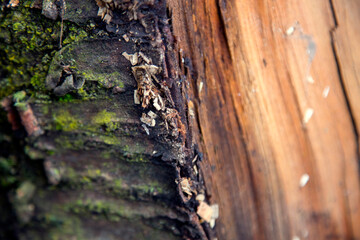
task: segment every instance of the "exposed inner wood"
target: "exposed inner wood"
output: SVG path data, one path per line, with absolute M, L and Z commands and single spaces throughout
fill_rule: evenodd
M 356 2 L 333 1 L 333 10 L 329 2 L 297 1 L 170 1 L 169 6 L 172 16 L 173 29 L 181 55 L 184 59 L 184 70 L 191 82 L 192 96 L 188 106 L 195 111 L 194 130 L 198 132 L 206 162 L 201 168 L 206 178 L 206 185 L 213 201 L 220 203 L 220 217 L 216 228 L 220 239 L 294 239 L 298 238 L 321 239 L 329 238 L 344 239 L 359 238 L 360 211 L 359 178 L 359 158 L 357 148 L 357 134 L 351 118 L 358 125 L 357 109 L 359 97 L 356 59 L 359 58 L 357 43 L 359 39 L 357 21 L 359 17 Z M 334 40 L 337 57 L 334 53 L 332 43 L 332 32 L 335 28 Z M 332 9 L 337 17 L 338 23 L 335 27 Z M 341 77 L 336 65 L 340 65 Z

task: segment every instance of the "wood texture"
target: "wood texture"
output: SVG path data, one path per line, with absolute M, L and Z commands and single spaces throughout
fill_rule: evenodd
M 169 8 L 172 15 L 173 30 L 184 65 L 183 72 L 190 81 L 190 93 L 189 112 L 194 111 L 194 131 L 201 133 L 198 141 L 202 142 L 202 150 L 205 154 L 202 168 L 211 200 L 220 204 L 220 217 L 216 227 L 220 239 L 360 239 L 359 155 L 357 149 L 357 132 L 352 120 L 358 124 L 358 99 L 359 101 L 357 66 L 359 34 L 353 30 L 358 22 L 359 14 L 356 1 L 334 1 L 334 5 L 327 1 L 188 1 L 169 1 Z M 309 174 L 309 180 L 305 186 L 301 186 L 300 179 Z M 334 30 L 336 55 L 334 51 L 332 34 Z M 334 11 L 337 18 L 337 26 L 334 19 Z
M 334 17 L 336 18 L 336 27 L 332 33 L 335 48 L 343 83 L 348 99 L 353 119 L 357 130 L 360 128 L 360 106 L 358 103 L 360 99 L 360 57 L 360 48 L 358 43 L 360 39 L 360 27 L 357 25 L 360 20 L 360 1 L 340 1 L 332 0 Z

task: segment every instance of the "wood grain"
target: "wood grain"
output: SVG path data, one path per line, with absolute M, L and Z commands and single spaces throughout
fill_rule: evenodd
M 342 5 L 344 1 L 335 1 L 333 6 L 327 1 L 234 1 L 183 1 L 168 2 L 172 17 L 173 31 L 177 41 L 180 57 L 184 57 L 183 73 L 190 79 L 191 99 L 189 109 L 195 111 L 194 132 L 198 131 L 198 141 L 202 142 L 202 150 L 205 154 L 202 169 L 212 201 L 220 204 L 220 216 L 216 226 L 219 239 L 308 239 L 360 239 L 358 227 L 360 223 L 359 163 L 357 135 L 352 119 L 358 124 L 359 119 L 356 101 L 359 97 L 358 80 L 357 58 L 359 54 L 356 47 L 359 32 L 351 32 L 358 22 L 359 14 L 354 0 Z M 304 187 L 300 186 L 300 179 L 307 174 L 310 179 Z M 335 28 L 336 55 L 334 51 L 332 33 Z M 334 19 L 333 8 L 337 16 L 337 27 Z
M 360 106 L 358 103 L 360 99 L 360 57 L 360 48 L 359 44 L 360 38 L 360 28 L 358 24 L 360 20 L 360 1 L 343 1 L 333 0 L 332 4 L 334 16 L 336 20 L 336 25 L 332 33 L 334 45 L 344 86 L 349 103 L 353 119 L 357 130 L 360 128 Z

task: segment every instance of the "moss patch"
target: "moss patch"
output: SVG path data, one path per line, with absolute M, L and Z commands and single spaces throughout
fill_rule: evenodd
M 81 120 L 80 120 L 76 118 L 67 111 L 63 110 L 65 111 L 61 111 L 53 115 L 54 123 L 55 121 L 56 130 L 71 131 L 73 131 L 79 129 L 82 125 Z
M 0 177 L 1 175 L 0 182 L 0 186 L 3 188 L 5 188 L 12 185 L 13 184 L 17 181 L 16 172 L 16 168 L 15 170 L 16 164 L 16 162 L 14 157 L 6 158 L 0 157 Z
M 94 117 L 92 121 L 94 124 L 101 125 L 106 127 L 106 131 L 113 131 L 119 128 L 120 126 L 121 125 L 117 122 L 116 121 L 116 113 L 112 112 L 109 112 L 105 110 L 103 110 Z
M 120 51 L 119 41 L 98 39 L 96 40 L 89 40 L 79 41 L 68 45 L 58 52 L 55 55 L 50 66 L 48 74 L 46 78 L 46 84 L 48 88 L 54 88 L 60 79 L 63 70 L 62 66 L 65 65 L 69 66 L 74 75 L 77 79 L 81 78 L 85 80 L 83 87 L 78 90 L 73 92 L 75 96 L 79 97 L 83 100 L 106 98 L 112 93 L 111 88 L 116 87 L 120 88 L 133 87 L 134 83 L 134 80 L 128 71 L 127 60 L 124 58 L 115 58 L 113 52 L 116 51 Z
M 89 70 L 87 71 L 81 71 L 80 69 L 79 73 L 87 80 L 92 81 L 97 81 L 102 87 L 109 88 L 116 86 L 123 88 L 124 86 L 123 82 L 121 80 L 121 75 L 117 72 L 109 73 L 96 73 Z
M 22 3 L 15 8 L 1 8 L 0 13 L 0 75 L 2 79 L 0 82 L 0 99 L 22 89 L 26 89 L 36 97 L 35 93 L 46 92 L 45 85 L 45 79 L 52 58 L 55 54 L 59 47 L 60 31 L 60 21 L 53 21 L 41 15 L 41 10 L 30 8 L 29 0 Z M 88 32 L 91 31 L 91 27 L 86 25 L 82 27 L 70 22 L 64 22 L 63 45 L 79 41 L 89 36 Z
M 117 204 L 111 203 L 112 202 L 98 200 L 94 201 L 89 199 L 85 200 L 81 200 L 79 199 L 74 203 L 70 203 L 68 206 L 68 210 L 77 214 L 96 214 L 93 216 L 101 216 L 111 221 L 115 221 L 115 222 L 119 221 L 121 217 L 129 217 L 129 216 L 122 206 Z

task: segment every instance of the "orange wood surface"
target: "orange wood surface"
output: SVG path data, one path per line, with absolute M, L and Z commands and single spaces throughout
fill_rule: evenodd
M 348 98 L 353 119 L 358 131 L 360 127 L 360 56 L 360 28 L 359 24 L 360 20 L 360 1 L 354 0 L 333 0 L 334 17 L 336 20 L 336 26 L 333 30 L 332 34 L 334 42 L 334 45 L 337 57 L 345 91 Z
M 220 239 L 360 239 L 360 200 L 358 136 L 356 129 L 359 125 L 360 117 L 359 105 L 360 95 L 359 84 L 360 34 L 359 30 L 360 4 L 355 1 L 318 1 L 306 0 L 254 1 L 234 0 L 174 1 L 169 2 L 174 34 L 176 38 L 180 58 L 184 58 L 183 72 L 190 81 L 189 87 L 192 91 L 188 107 L 195 134 L 205 155 L 202 167 L 211 201 L 220 205 L 220 216 L 215 225 Z M 310 181 L 300 183 L 307 174 Z

